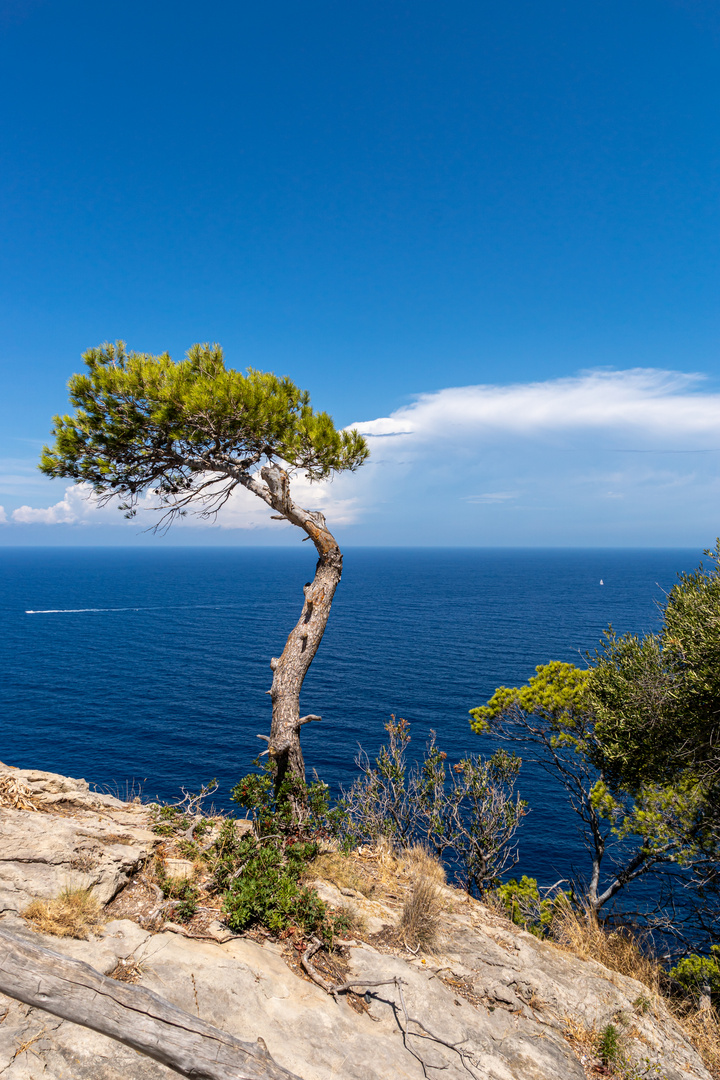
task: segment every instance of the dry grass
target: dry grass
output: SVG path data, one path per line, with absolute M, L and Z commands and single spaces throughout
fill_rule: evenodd
M 37 797 L 31 790 L 10 774 L 0 775 L 0 807 L 6 809 L 16 809 L 36 811 L 41 809 L 37 801 Z
M 410 894 L 404 903 L 399 926 L 400 932 L 406 945 L 411 948 L 419 948 L 423 951 L 430 951 L 437 943 L 443 906 L 443 898 L 435 881 L 425 876 L 417 876 L 413 884 Z
M 108 977 L 121 982 L 129 984 L 136 984 L 141 978 L 144 973 L 143 966 L 131 957 L 127 959 L 119 958 L 115 968 L 108 975 Z
M 553 937 L 558 945 L 582 959 L 594 959 L 610 970 L 637 980 L 649 989 L 651 1000 L 647 1003 L 651 1006 L 662 1002 L 677 1022 L 715 1080 L 720 1080 L 720 1015 L 713 1009 L 701 1011 L 687 1002 L 664 996 L 662 990 L 663 970 L 651 957 L 644 954 L 637 941 L 628 932 L 619 931 L 608 932 L 588 914 L 575 911 L 569 905 L 560 911 L 553 924 Z M 566 1024 L 566 1030 L 571 1042 L 582 1044 L 582 1032 L 569 1030 Z M 597 1037 L 597 1032 L 587 1032 L 586 1039 Z
M 307 879 L 318 878 L 327 881 L 341 889 L 351 889 L 367 897 L 373 892 L 374 886 L 361 871 L 354 859 L 339 852 L 323 852 L 315 858 L 308 866 L 307 870 L 303 877 Z
M 371 876 L 377 885 L 392 887 L 396 886 L 399 875 L 412 877 L 421 876 L 426 877 L 440 885 L 445 883 L 445 871 L 441 863 L 429 849 L 421 844 L 416 844 L 407 849 L 396 848 L 388 838 L 380 837 L 374 846 L 359 848 L 355 856 L 349 856 L 349 862 L 359 871 L 361 878 L 368 875 L 368 868 L 372 868 Z
M 34 900 L 22 914 L 38 931 L 60 937 L 71 937 L 79 939 L 87 939 L 93 931 L 101 926 L 101 905 L 88 888 L 64 888 L 57 898 L 49 900 Z
M 669 1006 L 677 1021 L 683 1029 L 688 1039 L 700 1055 L 707 1069 L 716 1080 L 720 1080 L 720 1014 L 714 1009 L 700 1011 L 696 1008 L 682 1010 L 676 1006 Z
M 427 847 L 419 843 L 402 852 L 400 859 L 400 868 L 414 877 L 421 877 L 433 882 L 437 885 L 444 885 L 446 881 L 446 872 L 440 861 Z
M 598 1032 L 595 1025 L 589 1025 L 577 1016 L 568 1015 L 561 1017 L 565 1037 L 580 1055 L 589 1055 L 593 1057 L 596 1055 L 598 1040 Z
M 643 952 L 636 938 L 624 930 L 607 932 L 589 912 L 578 911 L 567 904 L 560 909 L 553 923 L 552 935 L 557 944 L 580 958 L 596 960 L 610 970 L 637 980 L 647 987 L 656 998 L 661 995 L 661 970 L 656 962 Z

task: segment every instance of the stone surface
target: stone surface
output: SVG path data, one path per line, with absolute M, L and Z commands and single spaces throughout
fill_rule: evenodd
M 189 859 L 167 858 L 165 861 L 165 871 L 168 877 L 187 880 L 192 878 L 193 874 L 193 864 Z
M 386 984 L 367 988 L 363 1002 L 342 996 L 337 1002 L 301 973 L 284 943 L 236 936 L 228 939 L 221 922 L 211 923 L 216 941 L 191 939 L 169 931 L 153 932 L 126 918 L 109 922 L 94 940 L 76 941 L 35 934 L 18 915 L 30 894 L 53 895 L 73 873 L 106 898 L 149 853 L 152 844 L 132 806 L 78 807 L 56 814 L 17 810 L 0 811 L 2 926 L 110 974 L 124 961 L 145 986 L 184 1009 L 248 1041 L 261 1037 L 278 1062 L 307 1080 L 415 1080 L 434 1075 L 450 1080 L 575 1080 L 590 1076 L 567 1037 L 569 1021 L 597 1030 L 622 1018 L 632 1048 L 660 1071 L 645 1074 L 671 1080 L 709 1080 L 709 1074 L 662 1005 L 644 1011 L 637 1003 L 649 993 L 644 987 L 591 961 L 581 961 L 523 932 L 460 892 L 446 888 L 443 936 L 434 955 L 417 956 L 391 943 L 402 902 L 401 889 L 368 900 L 356 892 L 322 882 L 323 896 L 334 905 L 350 902 L 361 909 L 366 922 L 362 937 L 347 945 L 345 977 Z M 0 996 L 0 1075 L 8 1080 L 159 1080 L 177 1074 L 97 1034 Z M 61 787 L 63 778 L 47 778 L 27 770 L 42 797 L 74 794 Z M 72 867 L 74 858 L 96 859 L 94 866 L 82 871 Z M 112 813 L 127 815 L 120 831 Z
M 88 782 L 33 770 L 21 770 L 0 764 L 0 775 L 11 774 L 30 793 L 37 810 L 17 810 L 0 807 L 0 911 L 22 911 L 34 898 L 49 899 L 67 887 L 92 888 L 100 901 L 105 904 L 122 888 L 149 857 L 157 839 L 151 831 L 148 811 L 143 807 L 123 803 L 111 796 L 90 792 Z

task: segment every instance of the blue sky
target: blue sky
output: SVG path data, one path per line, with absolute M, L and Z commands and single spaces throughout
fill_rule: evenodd
M 708 0 L 484 3 L 317 2 L 92 4 L 83 0 L 0 0 L 2 244 L 0 248 L 0 505 L 0 543 L 289 543 L 290 532 L 268 522 L 261 507 L 234 504 L 218 527 L 188 523 L 161 541 L 36 473 L 35 462 L 53 413 L 66 409 L 65 383 L 87 347 L 121 337 L 137 350 L 182 354 L 194 341 L 220 341 L 229 364 L 287 373 L 342 425 L 358 423 L 371 437 L 373 456 L 365 469 L 326 488 L 299 492 L 311 505 L 323 505 L 345 544 L 709 545 L 720 531 L 719 100 L 720 9 Z

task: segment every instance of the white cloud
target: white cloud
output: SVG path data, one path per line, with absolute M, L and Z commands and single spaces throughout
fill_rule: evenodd
M 387 416 L 353 425 L 367 436 L 373 457 L 353 480 L 353 493 L 366 513 L 377 511 L 388 539 L 406 543 L 471 544 L 639 543 L 660 544 L 708 542 L 720 531 L 720 394 L 703 389 L 701 376 L 649 369 L 594 371 L 567 378 L 515 385 L 455 387 L 425 394 Z
M 720 453 L 711 452 L 720 447 L 720 394 L 704 390 L 700 376 L 648 369 L 584 372 L 575 377 L 513 385 L 450 388 L 422 396 L 392 414 L 353 425 L 368 436 L 372 457 L 358 473 L 340 475 L 331 482 L 310 484 L 300 476 L 292 479 L 292 498 L 305 508 L 323 510 L 331 529 L 354 525 L 353 542 L 425 544 L 683 543 L 710 542 L 720 530 Z M 105 524 L 143 530 L 157 522 L 152 495 L 146 498 L 137 517 L 127 522 L 114 506 L 99 507 L 83 487 L 68 486 L 61 500 L 43 508 L 29 490 L 24 496 L 29 504 L 12 511 L 12 522 L 51 525 Z M 183 529 L 214 526 L 228 530 L 290 529 L 287 523 L 270 521 L 271 511 L 255 496 L 239 487 L 213 522 L 189 514 L 173 527 Z
M 7 521 L 7 517 L 3 506 L 0 506 L 0 523 L 6 523 Z
M 94 519 L 97 521 L 103 512 L 92 497 L 91 489 L 86 485 L 72 485 L 66 488 L 64 498 L 50 507 L 44 508 L 35 508 L 25 504 L 12 512 L 12 520 L 21 524 L 44 524 L 48 525 L 65 524 L 75 524 Z
M 159 515 L 154 509 L 156 500 L 149 492 L 141 502 L 136 516 L 127 520 L 119 510 L 117 501 L 100 506 L 89 485 L 68 485 L 62 499 L 49 507 L 41 508 L 24 505 L 12 511 L 12 520 L 19 524 L 64 525 L 81 525 L 96 524 L 130 526 L 137 530 L 151 527 L 158 521 Z M 251 530 L 272 527 L 290 527 L 288 522 L 275 522 L 271 520 L 272 511 L 257 497 L 243 488 L 237 488 L 215 519 L 202 519 L 192 513 L 176 521 L 174 527 L 200 527 L 215 524 L 222 528 Z M 339 484 L 328 482 L 311 484 L 302 478 L 296 478 L 292 485 L 293 499 L 307 509 L 320 510 L 337 525 L 353 522 L 357 515 L 356 499 L 339 497 Z
M 449 388 L 419 396 L 413 403 L 397 410 L 388 417 L 355 424 L 359 431 L 372 437 L 371 447 L 380 439 L 384 450 L 390 447 L 389 435 L 398 436 L 397 443 L 407 446 L 408 442 L 455 439 L 460 435 L 473 437 L 494 436 L 505 433 L 524 437 L 551 434 L 610 430 L 671 440 L 688 437 L 697 441 L 711 435 L 720 447 L 720 394 L 696 392 L 703 376 L 651 369 L 633 369 L 626 371 L 594 371 L 567 378 L 506 386 L 483 385 Z

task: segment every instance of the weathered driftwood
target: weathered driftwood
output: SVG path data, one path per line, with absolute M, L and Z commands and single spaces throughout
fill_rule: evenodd
M 297 1076 L 281 1067 L 273 1060 L 262 1043 L 244 1042 L 181 1010 L 145 988 L 125 984 L 103 976 L 88 965 L 35 945 L 0 929 L 0 992 L 27 1004 L 110 1037 L 194 1080 L 300 1080 Z

